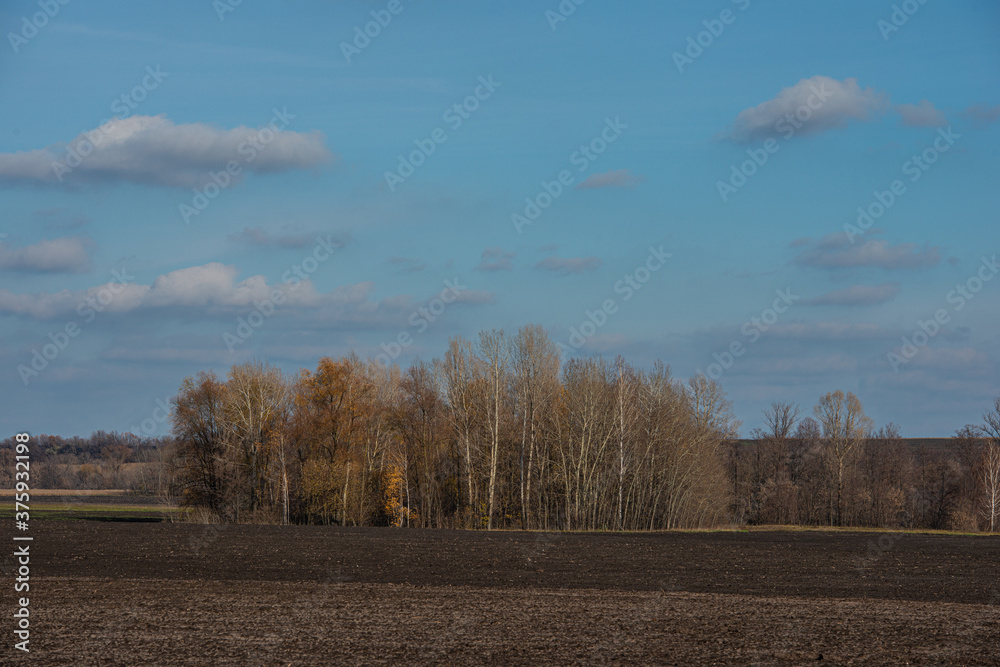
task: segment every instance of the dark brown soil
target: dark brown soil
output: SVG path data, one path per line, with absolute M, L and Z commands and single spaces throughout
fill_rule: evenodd
M 32 662 L 63 665 L 216 664 L 281 665 L 450 663 L 455 664 L 804 664 L 1000 664 L 1000 538 L 829 532 L 613 534 L 498 533 L 314 527 L 217 526 L 39 521 L 32 524 Z M 10 638 L 2 656 L 17 658 Z

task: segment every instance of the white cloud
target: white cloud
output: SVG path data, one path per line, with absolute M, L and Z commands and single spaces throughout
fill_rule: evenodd
M 88 299 L 96 300 L 103 297 L 102 312 L 116 313 L 129 311 L 139 306 L 150 287 L 131 283 L 123 285 L 112 282 L 82 290 L 64 290 L 54 293 L 41 292 L 32 294 L 15 294 L 6 289 L 0 289 L 0 313 L 26 316 L 37 319 L 49 319 L 61 316 L 78 317 L 78 309 L 88 309 Z
M 324 327 L 363 326 L 404 326 L 416 303 L 411 295 L 396 295 L 374 300 L 375 283 L 365 282 L 340 286 L 328 292 L 319 292 L 311 281 L 270 284 L 262 274 L 239 280 L 236 267 L 218 262 L 176 270 L 159 276 L 149 285 L 117 281 L 77 291 L 64 290 L 54 293 L 16 294 L 0 288 L 0 314 L 18 315 L 41 320 L 62 317 L 76 319 L 81 316 L 80 310 L 101 303 L 101 312 L 118 313 L 146 313 L 157 310 L 180 315 L 217 316 L 229 317 L 250 311 L 272 299 L 275 290 L 280 290 L 283 296 L 281 303 L 271 302 L 277 309 L 310 317 L 314 325 L 321 321 Z M 483 291 L 466 289 L 457 294 L 454 302 L 474 305 L 494 302 L 494 294 Z
M 917 105 L 907 104 L 899 105 L 895 107 L 896 112 L 901 116 L 901 120 L 904 125 L 912 127 L 942 127 L 948 124 L 948 120 L 943 112 L 935 108 L 933 104 L 926 99 L 920 101 Z
M 142 285 L 132 282 L 113 282 L 77 291 L 63 290 L 56 293 L 16 294 L 0 288 L 0 312 L 27 315 L 39 319 L 75 315 L 80 304 L 86 304 L 88 297 L 97 298 L 103 292 L 103 310 L 109 312 L 126 312 L 139 309 L 175 307 L 221 309 L 254 308 L 254 302 L 269 299 L 276 286 L 268 284 L 264 276 L 253 276 L 242 281 L 236 282 L 237 268 L 219 263 L 211 263 L 204 265 L 180 269 L 157 277 L 151 285 Z M 296 289 L 282 285 L 285 296 L 285 306 L 319 306 L 343 297 L 345 292 L 370 284 L 366 283 L 340 288 L 324 295 L 317 292 L 310 281 L 301 281 Z
M 88 250 L 89 240 L 75 237 L 62 237 L 51 240 L 45 240 L 20 248 L 15 248 L 7 243 L 0 243 L 0 270 L 28 272 L 61 273 L 81 273 L 90 269 L 90 258 Z
M 209 172 L 224 169 L 228 161 L 235 161 L 243 171 L 232 179 L 237 183 L 245 172 L 266 173 L 316 167 L 332 159 L 322 134 L 317 131 L 302 133 L 285 130 L 274 131 L 269 126 L 258 129 L 241 126 L 226 130 L 199 123 L 177 125 L 163 116 L 135 116 L 110 121 L 103 126 L 80 134 L 67 144 L 54 144 L 41 149 L 14 153 L 0 153 L 0 184 L 75 185 L 90 183 L 132 182 L 149 185 L 188 188 L 208 183 Z M 81 156 L 78 161 L 69 157 L 71 153 Z M 271 122 L 274 127 L 281 127 L 281 123 Z
M 850 120 L 865 121 L 885 110 L 888 105 L 888 96 L 871 88 L 862 89 L 853 77 L 840 81 L 826 76 L 817 75 L 781 90 L 776 97 L 739 113 L 730 131 L 724 137 L 742 143 L 786 135 L 789 127 L 797 135 L 819 134 L 828 130 L 845 127 Z M 789 119 L 795 119 L 796 113 L 800 114 L 797 123 L 804 118 L 801 127 L 796 128 Z
M 254 300 L 262 300 L 268 298 L 270 290 L 265 277 L 260 275 L 251 277 L 236 284 L 237 268 L 219 263 L 209 264 L 181 269 L 159 276 L 155 279 L 143 301 L 144 306 L 153 307 L 176 306 L 235 306 L 246 307 L 251 306 Z

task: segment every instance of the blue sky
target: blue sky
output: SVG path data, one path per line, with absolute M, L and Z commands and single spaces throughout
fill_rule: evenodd
M 0 124 L 0 378 L 2 430 L 81 434 L 100 428 L 166 434 L 159 403 L 169 400 L 185 376 L 259 357 L 293 372 L 331 354 L 388 355 L 400 363 L 442 355 L 449 336 L 541 323 L 569 356 L 621 354 L 643 366 L 660 357 L 682 379 L 702 371 L 722 382 L 747 433 L 771 400 L 795 400 L 808 411 L 822 394 L 837 389 L 856 392 L 878 424 L 894 421 L 909 436 L 945 436 L 978 417 L 1000 389 L 1000 279 L 996 278 L 1000 96 L 1000 6 L 992 2 L 697 2 L 437 2 L 401 1 L 94 3 L 6 2 L 0 10 L 0 85 L 5 103 Z

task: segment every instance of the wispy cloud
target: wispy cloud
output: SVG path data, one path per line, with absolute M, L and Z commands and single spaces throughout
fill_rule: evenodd
M 241 233 L 228 235 L 228 238 L 233 241 L 268 247 L 295 248 L 304 248 L 315 244 L 317 235 L 308 233 L 294 234 L 280 234 L 270 233 L 258 228 L 245 228 Z M 342 247 L 347 243 L 346 239 L 342 238 L 331 242 L 334 247 Z
M 593 174 L 575 187 L 578 189 L 592 189 L 613 187 L 618 188 L 633 188 L 644 180 L 644 177 L 632 174 L 629 169 L 621 169 L 606 172 Z
M 88 249 L 92 244 L 91 240 L 75 237 L 63 237 L 50 240 L 44 240 L 34 244 L 17 248 L 8 243 L 0 243 L 0 270 L 23 272 L 50 273 L 81 273 L 90 270 L 90 258 Z
M 48 230 L 59 231 L 65 231 L 79 228 L 90 224 L 91 220 L 84 214 L 74 214 L 68 209 L 61 207 L 49 207 L 36 210 L 32 212 L 32 216 L 41 222 L 44 228 Z
M 490 247 L 483 251 L 480 262 L 475 269 L 485 271 L 499 271 L 503 270 L 508 271 L 513 268 L 512 261 L 516 256 L 516 252 L 509 252 L 497 247 Z
M 805 299 L 800 303 L 804 305 L 819 306 L 829 305 L 838 306 L 859 306 L 880 304 L 890 301 L 897 296 L 900 290 L 900 284 L 896 282 L 887 282 L 877 285 L 853 285 L 845 289 L 834 291 L 809 299 Z
M 937 265 L 942 258 L 938 247 L 921 247 L 911 243 L 892 245 L 882 239 L 871 239 L 861 243 L 851 244 L 843 234 L 831 234 L 802 251 L 793 259 L 794 263 L 804 266 L 835 269 L 870 267 L 891 270 L 926 268 Z
M 831 341 L 853 341 L 890 339 L 896 334 L 876 324 L 865 322 L 851 322 L 836 320 L 814 322 L 794 322 L 786 324 L 777 323 L 768 330 L 769 337 L 793 339 L 804 342 Z
M 460 292 L 455 299 L 455 303 L 464 303 L 474 305 L 492 304 L 496 302 L 495 294 L 490 291 L 467 289 Z
M 911 104 L 903 104 L 895 107 L 895 111 L 900 115 L 902 124 L 906 126 L 915 127 L 942 127 L 948 124 L 948 120 L 943 112 L 935 108 L 933 104 L 925 99 L 915 105 Z
M 416 259 L 401 257 L 390 257 L 387 261 L 389 264 L 395 266 L 400 273 L 413 273 L 422 271 L 426 268 L 426 264 Z
M 972 105 L 961 114 L 966 118 L 979 127 L 984 127 L 995 123 L 1000 117 L 1000 105 L 993 106 L 981 105 Z
M 550 257 L 537 262 L 534 266 L 535 269 L 543 270 L 556 275 L 564 275 L 581 273 L 598 269 L 602 264 L 602 260 L 597 257 L 584 257 L 568 258 Z

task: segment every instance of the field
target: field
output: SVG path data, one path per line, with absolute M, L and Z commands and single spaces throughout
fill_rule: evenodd
M 188 524 L 39 521 L 32 526 L 32 659 L 46 665 L 198 665 L 445 664 L 806 664 L 1000 664 L 1000 537 L 803 531 L 704 532 L 645 534 L 497 533 L 295 526 L 212 526 Z
M 91 520 L 96 521 L 125 521 L 156 522 L 165 520 L 172 514 L 176 514 L 176 509 L 164 505 L 155 497 L 134 495 L 122 490 L 32 490 L 30 494 L 30 515 L 35 519 Z M 4 501 L 0 511 L 0 520 L 13 520 L 16 509 L 14 503 L 16 492 L 12 489 L 0 489 L 0 498 Z

